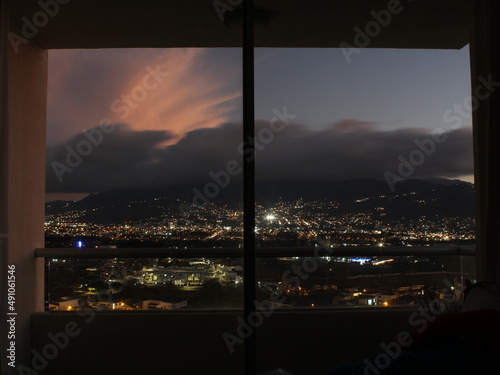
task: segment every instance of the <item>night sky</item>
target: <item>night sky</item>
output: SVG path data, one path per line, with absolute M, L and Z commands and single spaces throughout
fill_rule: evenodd
M 457 113 L 457 105 L 463 105 L 470 93 L 470 76 L 468 48 L 457 51 L 401 50 L 364 50 L 348 64 L 340 49 L 256 49 L 256 103 L 257 133 L 263 136 L 257 155 L 257 177 L 261 180 L 277 179 L 314 180 L 357 178 L 383 178 L 386 171 L 397 173 L 402 157 L 408 159 L 413 150 L 419 150 L 417 143 L 430 142 L 433 129 L 439 128 L 444 131 L 429 156 L 416 166 L 411 178 L 446 177 L 472 181 L 473 166 L 472 155 L 471 113 L 465 109 Z M 156 187 L 179 183 L 197 183 L 211 180 L 208 173 L 224 170 L 231 159 L 241 162 L 242 156 L 237 152 L 242 139 L 241 49 L 126 49 L 122 50 L 77 50 L 49 51 L 49 88 L 47 148 L 47 198 L 77 198 L 89 193 L 124 187 Z M 278 114 L 288 113 L 289 120 L 278 120 L 274 129 L 271 125 Z

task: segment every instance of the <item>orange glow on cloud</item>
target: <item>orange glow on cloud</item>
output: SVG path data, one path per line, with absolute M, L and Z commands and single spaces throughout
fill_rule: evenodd
M 193 65 L 198 59 L 203 58 L 204 50 L 191 49 L 182 54 L 177 54 L 174 58 L 162 59 L 152 62 L 148 66 L 154 70 L 159 66 L 162 73 L 168 74 L 167 78 L 163 77 L 156 88 L 147 92 L 146 98 L 130 111 L 130 115 L 126 119 L 121 120 L 113 116 L 117 122 L 125 122 L 131 124 L 132 128 L 140 130 L 169 130 L 177 140 L 187 132 L 199 128 L 211 128 L 216 127 L 229 120 L 227 114 L 228 108 L 223 105 L 241 96 L 240 92 L 220 92 L 224 87 L 225 82 L 203 71 L 197 71 Z M 125 92 L 132 92 L 137 85 L 141 85 L 147 72 L 140 71 L 134 76 L 129 79 Z
M 102 118 L 109 118 L 116 123 L 126 123 L 134 130 L 167 130 L 173 135 L 172 143 L 180 139 L 189 131 L 200 128 L 212 128 L 234 119 L 235 113 L 241 106 L 239 99 L 241 97 L 240 66 L 219 66 L 208 58 L 208 49 L 149 49 L 127 50 L 75 50 L 51 51 L 49 63 L 48 143 L 61 142 L 82 131 L 97 126 Z M 153 71 L 159 69 L 162 75 L 160 79 L 146 78 Z M 135 92 L 141 100 L 135 100 L 131 94 Z

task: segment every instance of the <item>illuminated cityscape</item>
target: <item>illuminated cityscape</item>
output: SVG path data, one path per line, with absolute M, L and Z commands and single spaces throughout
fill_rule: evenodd
M 326 198 L 310 200 L 301 198 L 292 200 L 278 199 L 272 203 L 256 203 L 256 236 L 260 246 L 312 246 L 319 237 L 335 246 L 396 246 L 446 244 L 472 244 L 475 236 L 475 222 L 472 215 L 468 216 L 468 207 L 448 214 L 439 212 L 439 208 L 431 209 L 439 198 L 410 192 L 392 196 L 360 197 L 347 204 Z M 99 211 L 108 211 L 109 207 L 85 207 L 72 206 L 70 202 L 63 203 L 54 213 L 50 212 L 53 203 L 47 203 L 48 211 L 46 216 L 45 231 L 48 241 L 47 247 L 74 247 L 75 238 L 87 238 L 85 247 L 97 247 L 105 244 L 120 247 L 164 247 L 204 247 L 237 246 L 241 244 L 243 229 L 243 216 L 241 205 L 224 202 L 212 202 L 183 211 L 176 206 L 187 206 L 190 202 L 177 199 L 173 202 L 162 196 L 148 199 L 126 202 L 113 209 L 120 212 L 112 219 L 94 220 Z M 399 200 L 407 206 L 402 209 L 407 210 L 406 217 L 396 213 L 389 205 L 400 206 Z M 128 220 L 127 211 L 145 213 L 139 220 Z M 65 240 L 65 246 L 60 243 L 51 246 L 50 239 Z M 432 207 L 423 211 L 421 207 Z
M 243 303 L 243 263 L 241 258 L 170 258 L 167 249 L 202 248 L 242 248 L 243 214 L 239 205 L 219 201 L 197 206 L 188 211 L 180 211 L 176 206 L 189 204 L 187 200 L 176 199 L 172 202 L 163 197 L 124 202 L 123 206 L 143 212 L 154 206 L 163 212 L 157 217 L 150 216 L 136 221 L 100 222 L 89 220 L 101 207 L 75 209 L 71 202 L 59 202 L 58 213 L 49 211 L 53 203 L 49 203 L 45 224 L 47 247 L 127 248 L 165 248 L 165 258 L 115 258 L 109 259 L 47 258 L 47 309 L 64 310 L 91 308 L 118 310 L 144 309 L 149 310 L 167 310 L 211 308 L 241 308 Z M 445 287 L 445 282 L 461 290 L 464 278 L 474 278 L 474 266 L 466 256 L 413 256 L 410 250 L 406 256 L 337 256 L 327 254 L 316 258 L 262 258 L 257 260 L 258 294 L 261 301 L 281 295 L 279 302 L 273 302 L 277 308 L 306 307 L 379 306 L 383 307 L 416 304 L 426 291 L 447 299 L 455 297 Z M 435 213 L 396 218 L 391 212 L 390 200 L 410 199 L 414 206 L 431 206 L 439 199 L 430 195 L 429 199 L 414 191 L 402 194 L 358 197 L 348 207 L 341 201 L 324 198 L 309 200 L 301 198 L 290 200 L 281 199 L 256 204 L 256 234 L 258 247 L 266 248 L 279 247 L 284 248 L 326 246 L 332 249 L 361 246 L 375 249 L 390 246 L 403 246 L 474 245 L 475 220 L 468 216 L 447 216 Z
M 274 207 L 266 208 L 261 205 L 257 205 L 257 237 L 261 244 L 281 242 L 285 245 L 312 245 L 318 237 L 328 240 L 332 245 L 343 246 L 362 246 L 448 243 L 471 243 L 475 235 L 475 218 L 439 217 L 425 217 L 409 220 L 405 223 L 398 221 L 384 220 L 384 207 L 379 207 L 375 213 L 358 212 L 336 216 L 329 214 L 328 209 L 336 207 L 336 202 L 321 201 L 305 202 L 299 200 L 294 202 L 278 202 Z M 201 207 L 188 215 L 178 213 L 166 214 L 160 218 L 152 218 L 134 222 L 103 224 L 82 222 L 77 219 L 85 215 L 85 211 L 72 211 L 59 215 L 47 215 L 45 225 L 45 230 L 48 237 L 90 237 L 104 238 L 114 243 L 122 243 L 130 241 L 147 241 L 161 244 L 165 242 L 177 243 L 197 241 L 215 245 L 219 242 L 229 242 L 236 246 L 242 239 L 243 216 L 241 210 L 210 204 Z

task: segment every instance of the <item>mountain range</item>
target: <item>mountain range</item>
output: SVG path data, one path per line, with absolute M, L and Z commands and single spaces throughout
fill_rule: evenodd
M 385 219 L 392 220 L 416 219 L 423 216 L 430 217 L 454 217 L 459 219 L 474 216 L 474 185 L 460 180 L 435 179 L 431 180 L 407 180 L 396 185 L 396 190 L 392 193 L 385 181 L 373 179 L 326 181 L 266 181 L 256 183 L 256 202 L 268 208 L 279 202 L 295 202 L 299 200 L 303 202 L 335 202 L 335 210 L 337 214 L 378 211 L 383 210 Z M 179 205 L 192 206 L 203 203 L 202 196 L 206 202 L 237 209 L 242 207 L 242 184 L 233 183 L 224 188 L 220 188 L 217 196 L 209 198 L 203 193 L 206 185 L 176 185 L 160 189 L 128 189 L 108 191 L 90 195 L 79 201 L 55 201 L 46 203 L 46 215 L 70 214 L 78 211 L 78 222 L 118 223 L 160 218 L 167 213 L 174 215 L 180 212 Z

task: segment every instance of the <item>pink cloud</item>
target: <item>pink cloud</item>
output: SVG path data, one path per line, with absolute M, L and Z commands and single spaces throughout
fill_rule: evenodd
M 127 123 L 135 130 L 168 130 L 174 137 L 170 143 L 181 138 L 188 132 L 195 129 L 219 127 L 222 123 L 232 120 L 240 107 L 240 65 L 219 65 L 214 58 L 214 51 L 193 48 L 189 49 L 62 50 L 50 52 L 49 63 L 48 138 L 48 143 L 61 142 L 82 131 L 96 126 L 102 118 L 109 118 L 114 122 Z M 161 72 L 160 76 L 151 77 L 151 71 Z

